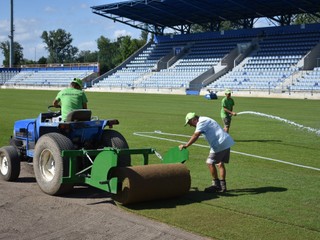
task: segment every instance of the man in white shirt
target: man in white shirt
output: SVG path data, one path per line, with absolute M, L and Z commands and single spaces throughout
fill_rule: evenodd
M 203 134 L 205 138 L 208 142 L 210 146 L 210 150 L 209 155 L 206 161 L 211 175 L 213 180 L 211 186 L 205 189 L 205 192 L 226 192 L 226 172 L 225 163 L 229 163 L 230 153 L 230 147 L 235 144 L 230 135 L 226 132 L 223 129 L 216 121 L 210 118 L 202 116 L 199 116 L 194 113 L 187 113 L 185 120 L 185 127 L 188 123 L 191 126 L 196 128 L 194 133 L 186 144 L 183 144 L 178 147 L 181 149 L 186 148 L 190 146 Z M 220 180 L 218 176 L 218 172 L 216 166 L 218 167 L 220 178 Z

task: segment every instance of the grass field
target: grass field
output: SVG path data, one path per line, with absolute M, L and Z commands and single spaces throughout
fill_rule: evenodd
M 138 204 L 125 208 L 129 211 L 215 239 L 320 239 L 320 135 L 314 132 L 299 128 L 281 121 L 249 114 L 234 116 L 230 132 L 236 143 L 232 149 L 230 164 L 227 165 L 227 175 L 228 193 L 208 194 L 202 191 L 211 181 L 205 162 L 209 150 L 206 142 L 200 138 L 197 146 L 191 146 L 189 159 L 186 163 L 191 172 L 192 184 L 190 192 L 185 196 L 175 199 Z M 179 142 L 187 141 L 195 128 L 184 127 L 184 117 L 187 112 L 194 111 L 199 115 L 209 116 L 221 123 L 220 114 L 220 95 L 218 100 L 210 101 L 201 96 L 186 96 L 139 94 L 95 93 L 88 91 L 89 107 L 100 119 L 118 118 L 121 124 L 114 128 L 125 136 L 131 148 L 153 147 L 162 154 L 171 147 L 179 145 Z M 45 112 L 58 91 L 0 90 L 0 146 L 7 145 L 12 132 L 14 121 L 19 119 L 34 118 L 41 112 Z M 234 95 L 236 112 L 254 111 L 277 116 L 314 129 L 320 129 L 320 100 L 265 99 L 261 98 L 241 98 Z M 152 155 L 151 162 L 159 162 L 156 157 Z M 139 137 L 133 133 L 148 132 Z

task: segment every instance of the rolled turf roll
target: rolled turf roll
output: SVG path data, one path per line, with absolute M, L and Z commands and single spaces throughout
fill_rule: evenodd
M 114 200 L 124 205 L 134 203 L 152 200 L 176 197 L 184 194 L 188 192 L 190 188 L 191 182 L 190 172 L 184 164 L 178 163 L 173 164 L 157 164 L 138 166 L 117 168 L 113 175 L 118 177 L 121 187 L 118 193 L 112 196 Z

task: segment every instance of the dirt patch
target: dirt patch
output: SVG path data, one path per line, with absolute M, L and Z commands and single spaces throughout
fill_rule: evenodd
M 18 182 L 5 182 L 0 180 L 0 239 L 69 239 L 67 240 L 78 239 L 94 240 L 105 239 L 115 240 L 118 239 L 164 239 L 173 240 L 177 239 L 196 240 L 200 240 L 207 239 L 201 237 L 171 226 L 144 218 L 125 211 L 116 206 L 110 197 L 109 194 L 93 188 L 81 187 L 69 195 L 62 197 L 54 197 L 44 194 L 38 186 L 34 177 L 32 166 L 22 162 L 22 170 Z

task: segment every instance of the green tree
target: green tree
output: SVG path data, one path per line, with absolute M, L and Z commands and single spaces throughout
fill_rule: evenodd
M 107 38 L 102 36 L 97 40 L 98 50 L 98 57 L 100 65 L 100 73 L 104 73 L 112 69 L 124 61 L 135 52 L 143 46 L 147 41 L 143 39 L 133 39 L 129 36 L 124 36 L 118 37 L 116 41 L 112 42 Z
M 118 38 L 117 41 L 116 45 L 118 45 L 118 51 L 117 62 L 121 63 L 122 62 L 128 58 L 133 52 L 133 45 L 130 43 L 132 43 L 131 38 L 130 36 L 122 36 Z
M 37 64 L 38 63 L 33 60 L 27 59 L 23 59 L 22 64 L 25 65 L 33 64 Z
M 233 22 L 229 21 L 223 21 L 219 22 L 213 23 L 193 24 L 191 27 L 191 33 L 197 33 L 213 31 L 229 30 L 233 30 L 243 28 L 242 24 L 240 23 Z
M 310 14 L 300 14 L 296 15 L 296 17 L 294 21 L 294 24 L 305 24 L 316 23 L 320 22 L 320 16 L 319 18 L 320 13 L 319 12 L 317 16 Z
M 40 37 L 44 40 L 43 41 L 47 46 L 45 47 L 46 49 L 49 53 L 48 59 L 48 63 L 61 63 L 68 62 L 66 63 L 74 62 L 75 60 L 76 55 L 79 49 L 75 47 L 71 45 L 71 44 L 73 40 L 70 33 L 67 33 L 65 30 L 61 29 L 57 29 L 59 30 L 48 31 L 50 32 L 44 31 Z
M 96 51 L 92 52 L 88 50 L 83 50 L 85 51 L 81 51 L 77 56 L 76 61 L 82 63 L 88 63 L 97 62 L 98 60 L 98 52 Z
M 148 32 L 146 31 L 141 31 L 140 37 L 142 41 L 147 42 L 148 38 Z
M 101 37 L 97 40 L 97 47 L 99 52 L 98 53 L 98 57 L 100 65 L 100 72 L 103 73 L 104 73 L 115 67 L 114 59 L 115 59 L 117 52 L 116 46 L 107 38 L 103 36 L 99 36 Z
M 38 61 L 38 64 L 47 64 L 47 57 L 46 59 L 43 55 Z
M 18 42 L 14 42 L 13 46 L 14 50 L 14 59 L 13 66 L 18 66 L 22 64 L 23 64 L 23 48 Z M 1 63 L 5 66 L 9 66 L 10 60 L 10 43 L 8 40 L 0 43 L 0 48 L 2 51 L 4 58 L 3 63 Z

